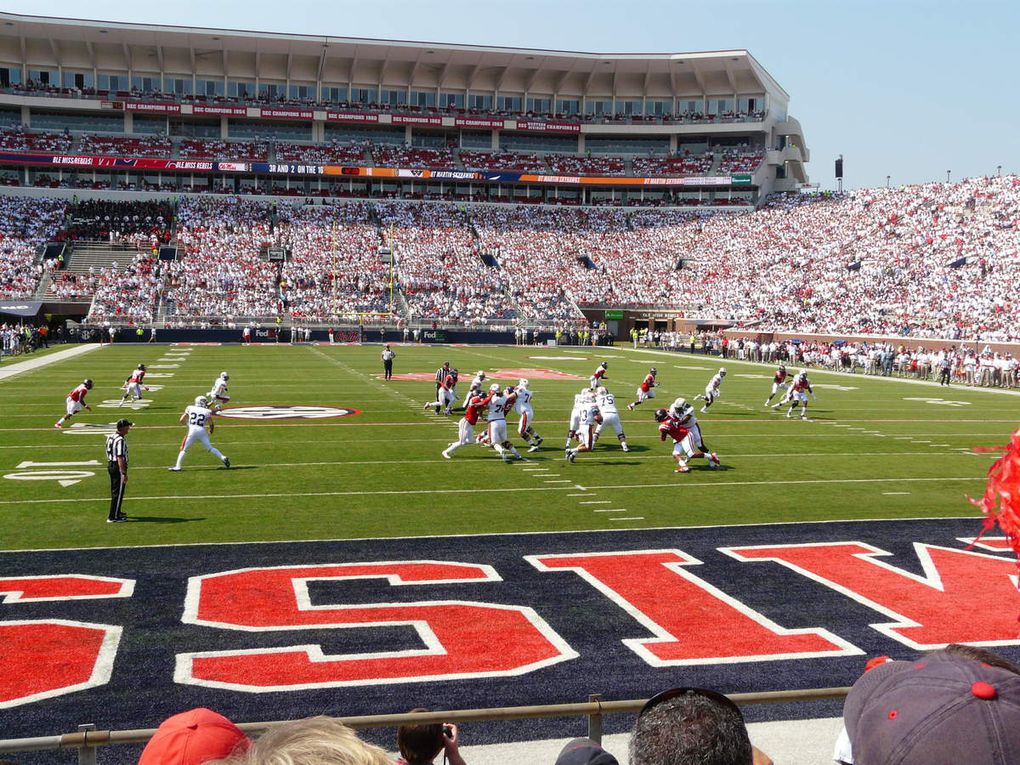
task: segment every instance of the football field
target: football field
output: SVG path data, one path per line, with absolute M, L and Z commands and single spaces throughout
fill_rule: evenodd
M 789 419 L 762 405 L 771 386 L 771 367 L 731 362 L 720 400 L 700 419 L 706 443 L 719 454 L 725 469 L 712 472 L 704 460 L 693 460 L 690 474 L 674 475 L 669 446 L 659 441 L 653 408 L 698 393 L 721 364 L 717 358 L 615 349 L 397 346 L 396 373 L 422 379 L 383 382 L 377 346 L 137 346 L 108 347 L 0 382 L 3 417 L 0 468 L 4 477 L 0 537 L 3 550 L 266 540 L 302 540 L 630 528 L 844 519 L 962 516 L 973 513 L 964 496 L 979 493 L 990 459 L 971 448 L 1004 443 L 1020 419 L 1020 396 L 812 372 L 818 400 L 811 402 L 809 421 Z M 421 411 L 434 394 L 433 372 L 445 359 L 461 370 L 460 399 L 477 369 L 506 385 L 528 376 L 535 395 L 535 429 L 546 441 L 526 462 L 503 464 L 491 449 L 464 446 L 447 462 L 440 453 L 455 438 L 457 415 L 449 417 Z M 617 395 L 631 451 L 623 454 L 612 431 L 572 465 L 562 457 L 572 399 L 601 360 L 609 361 L 607 387 Z M 223 370 L 230 373 L 228 416 L 219 418 L 212 441 L 233 463 L 229 471 L 196 444 L 179 473 L 169 473 L 185 430 L 178 416 Z M 108 501 L 103 436 L 119 416 L 132 418 L 130 479 L 124 506 L 132 521 L 109 528 L 104 522 Z M 94 412 L 80 412 L 63 432 L 53 429 L 67 392 L 87 376 L 96 381 L 89 398 Z M 117 408 L 121 384 L 138 362 L 147 363 L 152 390 L 142 402 Z M 628 413 L 626 408 L 649 365 L 659 368 L 657 398 Z
M 981 495 L 994 451 L 1020 423 L 1020 395 L 814 371 L 809 420 L 790 419 L 764 406 L 775 368 L 729 360 L 721 398 L 700 418 L 705 442 L 720 455 L 722 470 L 693 459 L 690 473 L 674 474 L 670 446 L 659 439 L 653 408 L 698 394 L 721 365 L 717 358 L 622 348 L 396 346 L 395 380 L 383 382 L 379 346 L 288 346 L 122 345 L 91 350 L 0 380 L 0 706 L 6 738 L 58 734 L 90 722 L 102 729 L 147 728 L 181 710 L 206 705 L 238 721 L 404 712 L 416 706 L 453 710 L 585 701 L 595 691 L 610 699 L 637 699 L 680 684 L 730 693 L 837 687 L 853 684 L 868 655 L 908 656 L 952 642 L 972 642 L 1017 656 L 1015 563 L 999 537 L 967 550 L 982 521 L 965 497 Z M 443 459 L 459 420 L 422 409 L 433 396 L 435 370 L 446 360 L 461 371 L 459 399 L 477 370 L 506 385 L 529 378 L 541 448 L 530 454 L 509 429 L 527 461 L 503 463 L 493 450 L 470 444 Z M 630 450 L 623 453 L 612 431 L 570 464 L 563 450 L 572 401 L 601 361 L 608 361 L 607 387 L 616 394 Z M 185 432 L 180 413 L 227 371 L 230 400 L 210 439 L 232 461 L 228 470 L 198 444 L 187 454 L 182 472 L 169 472 Z M 109 524 L 104 438 L 120 416 L 132 419 L 125 523 Z M 535 721 L 470 725 L 471 744 L 579 735 L 581 722 Z M 749 721 L 829 718 L 840 714 L 839 701 L 749 707 Z M 92 408 L 56 430 L 67 393 L 88 376 Z M 122 383 L 139 362 L 148 365 L 144 400 L 118 408 Z M 651 365 L 658 368 L 657 398 L 630 412 L 625 406 Z M 135 762 L 137 747 L 104 750 L 101 763 Z M 606 731 L 625 731 L 633 720 L 607 717 Z M 17 756 L 24 763 L 52 763 L 52 753 Z M 365 734 L 386 745 L 392 732 Z

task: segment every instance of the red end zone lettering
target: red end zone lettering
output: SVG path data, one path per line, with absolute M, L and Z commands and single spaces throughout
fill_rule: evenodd
M 652 550 L 614 553 L 586 553 L 571 555 L 524 556 L 540 571 L 572 570 L 605 595 L 656 636 L 651 639 L 626 639 L 622 642 L 649 664 L 655 667 L 832 656 L 861 655 L 859 649 L 824 629 L 785 629 L 684 569 L 702 562 L 678 550 Z
M 876 547 L 857 542 L 772 546 L 720 548 L 722 552 L 742 561 L 773 561 L 818 582 L 889 617 L 891 621 L 869 625 L 879 632 L 909 647 L 920 650 L 936 649 L 952 643 L 966 643 L 991 646 L 1020 644 L 1016 619 L 1017 591 L 1016 562 L 1002 557 L 920 543 L 913 544 L 924 573 L 917 576 L 876 558 L 891 554 Z
M 532 608 L 462 601 L 431 601 L 351 605 L 316 605 L 311 602 L 307 583 L 321 580 L 381 579 L 394 586 L 503 581 L 489 565 L 420 561 L 246 569 L 190 578 L 183 619 L 185 623 L 252 632 L 406 625 L 416 630 L 424 646 L 417 650 L 327 656 L 317 644 L 275 648 L 178 654 L 175 679 L 178 683 L 256 692 L 519 675 L 578 656 Z
M 13 707 L 109 683 L 122 628 L 118 626 L 54 619 L 50 620 L 5 620 L 0 627 L 0 709 Z M 133 594 L 134 582 L 130 580 L 79 575 L 0 578 L 1 603 L 8 605 L 36 602 L 128 597 Z

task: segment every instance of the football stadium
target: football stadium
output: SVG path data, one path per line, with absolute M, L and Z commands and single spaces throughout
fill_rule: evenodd
M 25 765 L 62 762 L 179 765 L 230 763 L 618 763 L 1020 763 L 1020 631 L 1016 557 L 1020 483 L 1020 178 L 1006 173 L 919 185 L 822 192 L 811 182 L 809 144 L 786 91 L 750 52 L 591 53 L 85 21 L 0 13 L 0 760 Z M 272 759 L 302 736 L 334 757 Z M 650 756 L 654 747 L 730 750 L 713 759 Z

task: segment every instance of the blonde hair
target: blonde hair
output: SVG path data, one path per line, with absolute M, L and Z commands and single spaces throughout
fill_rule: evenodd
M 317 716 L 288 723 L 270 730 L 257 739 L 246 753 L 210 762 L 205 765 L 393 765 L 393 762 L 384 750 L 359 739 L 353 730 L 334 718 Z

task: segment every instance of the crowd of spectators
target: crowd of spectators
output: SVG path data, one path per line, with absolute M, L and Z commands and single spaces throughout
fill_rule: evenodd
M 386 203 L 378 205 L 378 216 L 385 242 L 394 254 L 401 290 L 413 320 L 448 320 L 469 325 L 503 323 L 517 319 L 516 307 L 506 293 L 507 284 L 505 271 L 485 264 L 466 214 L 456 207 L 446 205 Z
M 65 227 L 54 237 L 58 241 L 97 241 L 148 249 L 170 242 L 174 212 L 173 205 L 166 201 L 119 201 L 94 199 L 76 201 L 67 208 Z
M 81 139 L 80 148 L 81 153 L 92 155 L 112 155 L 134 157 L 143 157 L 166 158 L 170 157 L 173 150 L 172 141 L 166 137 L 153 135 L 138 137 L 110 136 L 91 134 L 84 134 Z
M 247 141 L 187 138 L 182 140 L 179 147 L 179 157 L 189 159 L 252 161 L 266 161 L 268 157 L 268 145 L 260 141 Z
M 65 201 L 56 200 L 10 197 L 0 197 L 0 298 L 27 298 L 32 296 L 37 288 L 46 266 L 36 262 L 39 248 L 54 237 L 64 221 Z
M 235 318 L 251 316 L 264 317 L 277 315 L 279 308 L 277 290 L 277 268 L 261 255 L 272 239 L 271 224 L 274 208 L 269 203 L 235 198 L 184 198 L 177 209 L 176 242 L 186 255 L 170 263 L 166 278 L 165 315 L 171 321 L 201 317 Z
M 285 310 L 296 318 L 322 321 L 341 320 L 355 322 L 365 314 L 390 314 L 389 265 L 380 254 L 380 233 L 368 204 L 362 201 L 347 204 L 326 206 L 306 205 L 280 205 L 273 233 L 273 245 L 289 250 L 290 254 L 281 271 L 280 292 Z
M 536 154 L 500 151 L 492 152 L 465 150 L 459 151 L 461 162 L 465 169 L 473 171 L 512 171 L 542 173 L 547 171 L 546 163 Z
M 635 175 L 642 176 L 672 176 L 683 177 L 703 175 L 710 171 L 714 163 L 715 155 L 711 152 L 696 154 L 685 151 L 676 155 L 668 156 L 648 155 L 634 158 L 632 165 Z
M 626 164 L 624 159 L 620 157 L 599 155 L 551 154 L 544 157 L 551 173 L 565 175 L 589 175 L 608 176 L 621 175 L 625 173 Z
M 420 148 L 416 147 L 381 144 L 371 148 L 374 164 L 379 166 L 392 167 L 442 169 L 455 169 L 457 165 L 452 151 L 448 149 Z
M 72 136 L 68 133 L 36 132 L 29 132 L 20 127 L 0 130 L 0 150 L 22 152 L 65 153 L 70 151 L 72 144 Z
M 278 162 L 316 164 L 345 164 L 356 165 L 364 163 L 366 146 L 362 144 L 343 144 L 336 142 L 332 142 L 321 144 L 305 144 L 281 142 L 275 144 L 275 157 Z
M 108 268 L 101 269 L 94 277 L 94 294 L 87 321 L 97 324 L 106 323 L 151 324 L 163 283 L 161 276 L 162 264 L 148 252 L 138 252 L 128 265 L 122 268 L 115 262 Z
M 763 151 L 726 150 L 722 152 L 719 167 L 720 174 L 725 175 L 733 173 L 752 173 L 762 164 L 765 155 Z

